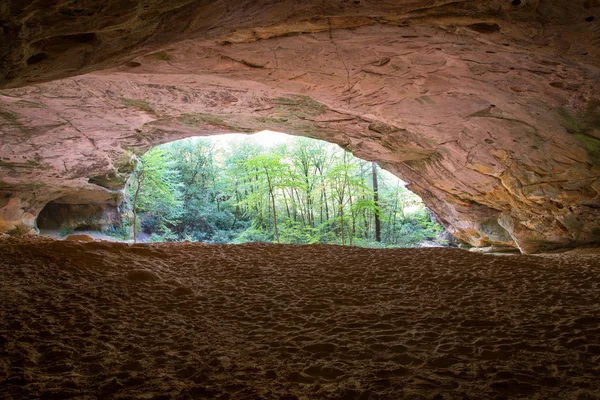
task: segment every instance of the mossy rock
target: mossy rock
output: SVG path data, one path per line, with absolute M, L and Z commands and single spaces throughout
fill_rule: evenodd
M 12 125 L 22 125 L 19 121 L 19 115 L 13 112 L 0 108 L 0 118 Z
M 384 135 L 389 134 L 395 132 L 402 131 L 407 132 L 404 130 L 396 127 L 382 122 L 376 121 L 373 122 L 368 125 L 368 129 L 374 132 L 379 133 Z
M 99 175 L 89 178 L 88 182 L 95 185 L 103 187 L 110 190 L 119 190 L 123 189 L 128 178 L 128 175 L 125 175 L 114 172 L 103 175 Z
M 294 95 L 290 97 L 280 97 L 272 99 L 271 102 L 279 107 L 283 111 L 292 115 L 302 117 L 322 115 L 327 110 L 327 106 L 315 100 L 308 96 L 302 95 Z
M 42 104 L 37 102 L 26 100 L 19 100 L 14 103 L 14 104 L 20 106 L 20 107 L 31 108 L 42 108 Z
M 225 121 L 226 116 L 222 116 L 211 114 L 184 114 L 178 117 L 178 119 L 180 122 L 188 126 L 195 127 L 201 127 L 205 125 L 210 125 L 222 128 L 225 130 L 229 130 L 233 132 L 241 132 L 250 133 L 254 132 L 254 129 L 239 126 L 226 120 Z
M 600 165 L 600 139 L 584 134 L 579 133 L 574 135 L 585 148 L 592 162 L 596 165 Z
M 575 113 L 565 108 L 558 108 L 557 111 L 563 120 L 563 125 L 568 132 L 572 134 L 582 133 L 583 134 L 589 134 L 595 130 L 600 130 L 600 100 L 594 98 L 589 101 L 584 112 Z
M 0 160 L 0 167 L 11 168 L 32 169 L 39 168 L 43 167 L 38 163 L 30 160 L 26 162 L 22 163 L 18 163 L 8 162 Z
M 122 104 L 128 107 L 132 108 L 136 108 L 143 111 L 156 115 L 156 112 L 148 102 L 143 100 L 126 98 L 121 98 L 120 100 Z
M 165 51 L 161 51 L 146 55 L 145 57 L 154 59 L 162 61 L 169 61 L 173 59 L 172 55 L 171 55 Z
M 300 104 L 300 103 L 298 100 L 290 98 L 283 97 L 279 97 L 274 99 L 273 98 L 272 102 L 279 105 L 292 105 L 296 106 Z
M 595 165 L 600 165 L 600 140 L 597 136 L 600 131 L 600 100 L 594 98 L 588 102 L 586 109 L 583 112 L 577 113 L 572 112 L 564 108 L 558 108 L 557 111 L 562 118 L 562 126 L 579 141 L 586 150 L 591 162 Z

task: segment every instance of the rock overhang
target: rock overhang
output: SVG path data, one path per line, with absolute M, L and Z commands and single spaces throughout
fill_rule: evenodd
M 21 69 L 17 62 L 9 70 L 6 87 L 113 66 L 100 72 L 1 91 L 2 147 L 3 185 L 11 185 L 9 198 L 20 198 L 19 210 L 69 194 L 86 192 L 111 193 L 118 189 L 131 166 L 131 156 L 151 146 L 189 136 L 270 129 L 327 140 L 341 145 L 360 157 L 377 162 L 404 179 L 454 234 L 476 246 L 495 244 L 518 246 L 524 253 L 600 241 L 599 192 L 600 114 L 599 105 L 598 34 L 584 16 L 598 9 L 592 4 L 569 7 L 533 1 L 518 3 L 495 1 L 460 3 L 413 1 L 381 4 L 377 9 L 340 3 L 337 8 L 300 7 L 292 16 L 280 14 L 289 4 L 284 2 L 262 16 L 252 5 L 205 32 L 193 23 L 177 35 L 160 25 L 146 46 L 116 53 L 103 63 L 88 59 L 85 67 L 75 55 L 87 47 L 102 52 L 100 33 L 88 40 L 63 41 L 65 55 L 53 59 L 51 45 L 46 57 Z M 32 201 L 26 191 L 17 189 L 23 182 L 36 183 L 49 190 Z M 52 66 L 61 60 L 71 63 L 71 71 Z M 28 214 L 36 215 L 37 205 Z

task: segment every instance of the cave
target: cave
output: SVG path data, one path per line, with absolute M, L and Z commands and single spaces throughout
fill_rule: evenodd
M 90 230 L 104 232 L 112 228 L 116 228 L 122 226 L 122 221 L 121 212 L 116 202 L 110 203 L 105 202 L 97 204 L 84 203 L 82 204 L 73 203 L 74 199 L 66 197 L 54 200 L 46 204 L 37 217 L 37 227 L 41 232 L 46 231 L 57 231 L 65 234 L 76 231 L 85 231 Z
M 397 1 L 240 1 L 156 0 L 9 2 L 0 8 L 0 237 L 3 275 L 0 308 L 6 328 L 0 327 L 0 389 L 15 398 L 90 396 L 100 398 L 510 398 L 595 398 L 598 393 L 598 259 L 593 247 L 600 243 L 600 5 L 599 1 L 555 2 L 549 0 Z M 522 255 L 496 256 L 454 249 L 372 250 L 258 245 L 228 249 L 190 244 L 137 245 L 54 241 L 36 236 L 41 227 L 65 222 L 51 222 L 54 212 L 66 213 L 72 229 L 93 225 L 86 214 L 111 222 L 109 210 L 119 207 L 123 188 L 139 155 L 159 144 L 193 136 L 256 132 L 267 129 L 334 142 L 363 160 L 374 161 L 406 182 L 454 237 L 476 249 L 515 248 Z M 207 281 L 197 275 L 205 267 Z M 68 335 L 74 346 L 60 340 Z

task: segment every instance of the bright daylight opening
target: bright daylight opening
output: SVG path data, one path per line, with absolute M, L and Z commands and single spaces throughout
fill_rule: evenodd
M 374 163 L 358 159 L 338 146 L 327 142 L 270 131 L 264 131 L 253 135 L 231 134 L 208 137 L 194 137 L 157 146 L 141 156 L 126 188 L 126 199 L 121 227 L 110 231 L 123 239 L 140 242 L 185 241 L 220 243 L 268 242 L 302 244 L 324 243 L 370 247 L 406 247 L 439 246 L 448 243 L 442 239 L 443 229 L 417 196 L 405 188 L 403 182 Z

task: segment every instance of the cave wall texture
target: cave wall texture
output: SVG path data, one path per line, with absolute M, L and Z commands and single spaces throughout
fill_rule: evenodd
M 362 158 L 374 161 L 405 180 L 455 236 L 475 246 L 515 246 L 525 253 L 600 242 L 600 0 L 555 1 L 543 0 L 260 1 L 56 0 L 10 1 L 0 4 L 0 232 L 22 234 L 36 231 L 36 216 L 48 202 L 61 198 L 65 203 L 115 206 L 132 164 L 133 155 L 158 144 L 190 136 L 270 129 L 335 142 Z

